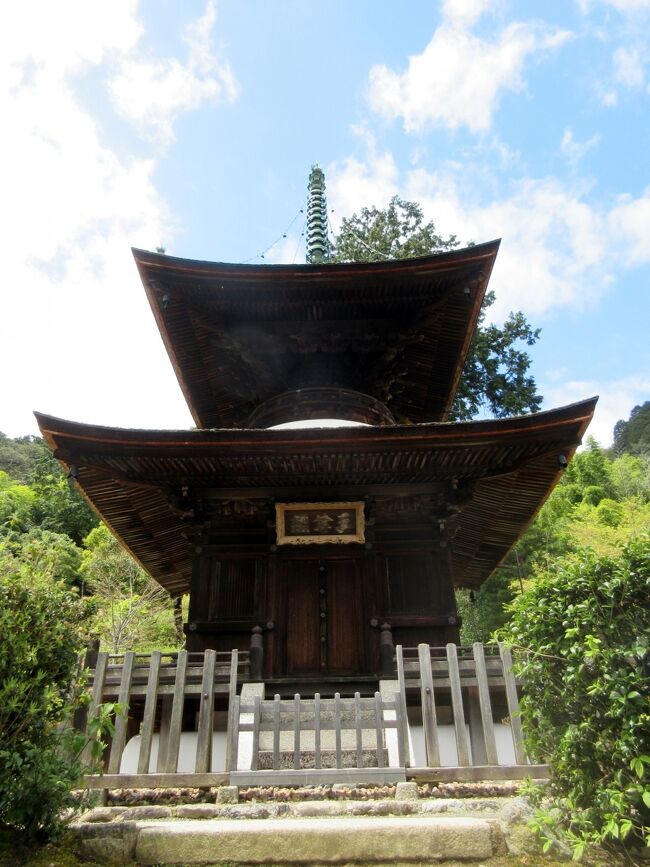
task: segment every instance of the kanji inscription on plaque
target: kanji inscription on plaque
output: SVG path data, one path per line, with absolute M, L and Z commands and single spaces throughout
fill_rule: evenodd
M 360 502 L 338 502 L 334 503 L 276 503 L 276 522 L 277 544 L 324 544 L 363 543 L 365 539 L 364 534 L 364 504 Z

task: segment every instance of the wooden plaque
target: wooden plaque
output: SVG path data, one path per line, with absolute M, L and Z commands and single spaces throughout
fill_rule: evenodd
M 333 544 L 363 543 L 365 539 L 364 502 L 336 502 L 334 503 L 276 503 L 276 532 L 278 545 Z

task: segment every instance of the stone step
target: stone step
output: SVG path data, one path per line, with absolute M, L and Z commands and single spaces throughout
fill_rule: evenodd
M 481 818 L 415 816 L 409 817 L 353 818 L 340 816 L 328 818 L 221 820 L 142 821 L 122 824 L 114 823 L 109 835 L 106 826 L 98 829 L 97 841 L 103 832 L 104 856 L 112 840 L 115 855 L 142 865 L 242 863 L 318 864 L 412 862 L 430 863 L 435 860 L 456 859 L 479 861 L 491 857 L 502 843 L 490 822 Z M 86 836 L 84 849 L 90 854 L 91 838 Z

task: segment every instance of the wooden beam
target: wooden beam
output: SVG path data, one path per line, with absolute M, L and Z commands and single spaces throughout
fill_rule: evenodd
M 109 790 L 139 788 L 174 788 L 178 787 L 197 788 L 213 787 L 228 784 L 230 776 L 226 773 L 155 773 L 151 774 L 118 774 L 88 775 L 84 777 L 84 785 L 90 789 L 105 789 Z
M 548 765 L 543 764 L 535 765 L 490 765 L 466 767 L 418 768 L 406 768 L 406 778 L 421 782 L 465 782 L 488 781 L 521 780 L 529 778 L 534 779 L 549 779 Z

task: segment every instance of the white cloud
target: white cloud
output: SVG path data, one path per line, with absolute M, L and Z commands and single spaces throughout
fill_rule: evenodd
M 297 233 L 289 233 L 278 241 L 264 253 L 263 260 L 260 262 L 256 257 L 255 261 L 261 264 L 303 264 L 305 255 L 305 240 L 303 234 Z
M 608 224 L 613 245 L 620 246 L 629 260 L 629 265 L 637 265 L 650 262 L 650 186 L 640 197 L 624 196 L 620 198 L 617 204 L 613 207 L 608 216 Z
M 384 207 L 390 198 L 398 192 L 399 172 L 393 156 L 390 152 L 377 153 L 372 136 L 367 136 L 368 155 L 364 162 L 352 157 L 345 159 L 342 166 L 331 164 L 326 171 L 328 204 L 334 210 L 333 221 L 335 226 L 342 216 L 347 216 L 362 207 Z
M 92 70 L 105 77 L 107 66 L 121 60 L 137 63 L 142 26 L 134 2 L 88 3 L 82 0 L 61 5 L 21 3 L 11 10 L 11 25 L 0 32 L 0 99 L 4 132 L 0 180 L 3 197 L 3 280 L 0 325 L 0 369 L 12 374 L 3 378 L 3 411 L 16 406 L 15 415 L 0 415 L 0 429 L 12 436 L 35 431 L 32 409 L 99 423 L 150 426 L 165 419 L 183 428 L 191 423 L 145 298 L 130 252 L 130 245 L 152 247 L 159 243 L 169 244 L 176 229 L 153 182 L 155 162 L 151 156 L 135 157 L 109 149 L 99 128 L 76 94 L 80 76 Z M 201 55 L 201 26 L 197 26 L 193 51 Z
M 584 157 L 587 152 L 597 146 L 600 140 L 600 134 L 595 134 L 588 139 L 581 142 L 575 139 L 572 130 L 568 127 L 564 132 L 561 142 L 561 151 L 566 157 L 569 163 L 574 166 Z
M 527 58 L 544 50 L 556 48 L 566 41 L 570 34 L 532 22 L 516 22 L 509 25 L 492 40 L 474 35 L 469 28 L 490 4 L 481 0 L 448 0 L 443 9 L 443 22 L 435 31 L 429 43 L 421 54 L 410 57 L 407 70 L 401 74 L 381 64 L 370 69 L 368 98 L 371 109 L 389 119 L 402 118 L 406 132 L 417 132 L 430 125 L 454 129 L 465 126 L 475 133 L 489 129 L 501 94 L 504 90 L 521 90 L 524 86 L 523 71 Z
M 568 306 L 586 307 L 607 290 L 616 271 L 650 261 L 650 188 L 640 197 L 623 197 L 611 207 L 597 207 L 585 200 L 583 190 L 571 188 L 556 178 L 523 178 L 511 185 L 507 192 L 486 197 L 484 186 L 469 174 L 467 166 L 446 166 L 437 172 L 430 173 L 418 168 L 400 172 L 390 152 L 378 153 L 373 145 L 366 162 L 350 159 L 328 168 L 328 198 L 340 218 L 371 204 L 384 208 L 391 196 L 397 194 L 420 203 L 427 218 L 433 220 L 441 235 L 456 234 L 464 242 L 471 240 L 481 242 L 499 237 L 503 239 L 490 285 L 497 290 L 497 301 L 490 312 L 495 321 L 501 320 L 514 308 L 538 318 L 551 310 Z
M 445 19 L 467 27 L 472 25 L 486 11 L 495 5 L 493 0 L 445 0 L 442 9 L 442 14 Z
M 615 51 L 613 56 L 614 78 L 618 83 L 631 88 L 639 88 L 643 86 L 645 77 L 644 64 L 639 47 L 621 47 Z
M 227 61 L 219 59 L 213 52 L 212 33 L 216 18 L 215 0 L 208 0 L 204 15 L 186 27 L 184 40 L 188 48 L 187 62 L 182 63 L 176 58 L 157 59 L 130 57 L 122 60 L 110 82 L 110 95 L 115 110 L 134 125 L 144 135 L 165 144 L 173 139 L 173 122 L 180 113 L 195 109 L 205 102 L 233 102 L 239 93 L 237 83 Z
M 633 376 L 607 381 L 586 380 L 578 381 L 568 381 L 559 385 L 542 388 L 545 396 L 545 406 L 559 406 L 582 400 L 587 396 L 600 395 L 593 420 L 587 432 L 587 436 L 592 436 L 604 447 L 610 446 L 613 439 L 613 428 L 618 420 L 628 418 L 633 407 L 647 400 L 650 393 L 650 376 Z
M 600 0 L 603 4 L 612 6 L 620 12 L 624 14 L 632 14 L 650 10 L 650 0 Z M 578 0 L 578 4 L 583 13 L 588 12 L 592 6 L 596 5 L 596 0 Z

